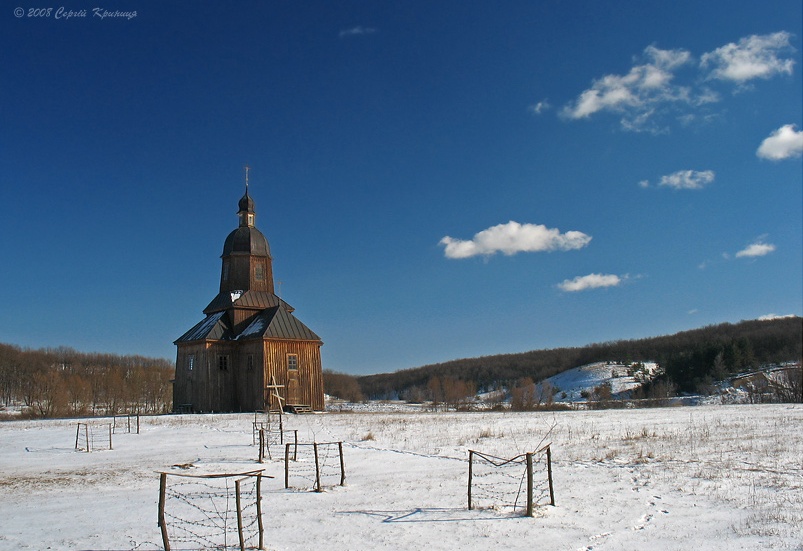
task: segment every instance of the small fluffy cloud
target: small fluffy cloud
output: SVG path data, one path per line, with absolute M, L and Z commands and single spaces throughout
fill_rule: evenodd
M 738 83 L 743 83 L 756 78 L 768 79 L 779 74 L 792 74 L 794 62 L 791 58 L 784 59 L 780 57 L 781 52 L 792 50 L 790 43 L 791 34 L 787 32 L 779 32 L 767 35 L 753 35 L 740 39 L 738 43 L 729 43 L 709 53 L 704 54 L 701 59 L 701 66 L 705 68 L 712 67 L 709 78 L 732 81 Z
M 617 275 L 611 274 L 588 274 L 590 275 L 576 277 L 570 280 L 565 280 L 561 283 L 557 287 L 566 292 L 577 292 L 595 288 L 614 287 L 620 285 L 624 279 Z
M 803 131 L 795 131 L 795 125 L 787 124 L 776 130 L 768 137 L 763 140 L 756 153 L 757 157 L 773 160 L 782 160 L 803 155 Z
M 342 30 L 338 33 L 340 38 L 363 35 L 373 34 L 377 32 L 377 29 L 370 27 L 355 26 L 351 28 Z
M 751 258 L 764 256 L 776 250 L 776 245 L 765 243 L 759 240 L 749 245 L 735 254 L 736 258 Z
M 669 175 L 662 176 L 659 185 L 673 188 L 674 189 L 701 189 L 708 184 L 714 181 L 715 173 L 710 170 L 705 171 L 681 170 Z
M 583 119 L 601 111 L 610 111 L 623 114 L 622 123 L 627 129 L 636 130 L 642 128 L 653 113 L 655 105 L 661 103 L 688 99 L 688 90 L 672 85 L 675 70 L 688 63 L 691 57 L 689 52 L 684 50 L 662 50 L 650 45 L 644 52 L 646 63 L 632 67 L 626 75 L 607 75 L 594 81 L 591 88 L 581 93 L 576 101 L 562 109 L 562 115 L 570 119 Z
M 560 111 L 562 117 L 572 120 L 585 119 L 603 111 L 619 114 L 621 127 L 626 131 L 662 133 L 668 130 L 667 124 L 672 118 L 684 125 L 711 120 L 707 106 L 722 101 L 721 93 L 711 88 L 717 83 L 727 82 L 741 86 L 755 78 L 768 79 L 779 74 L 793 74 L 794 60 L 784 54 L 795 49 L 790 45 L 791 34 L 784 31 L 772 34 L 748 36 L 703 55 L 698 66 L 689 51 L 683 49 L 663 50 L 652 45 L 644 50 L 641 62 L 634 64 L 626 74 L 609 74 L 592 81 L 592 85 Z
M 441 239 L 439 244 L 445 246 L 445 257 L 453 259 L 459 259 L 482 255 L 489 256 L 499 252 L 509 256 L 521 252 L 546 252 L 558 250 L 564 251 L 583 248 L 591 241 L 592 237 L 578 231 L 570 231 L 563 233 L 556 229 L 534 224 L 521 224 L 513 220 L 478 232 L 471 240 L 460 240 L 447 236 Z
M 539 115 L 552 107 L 547 100 L 544 100 L 532 105 L 527 109 L 535 115 Z

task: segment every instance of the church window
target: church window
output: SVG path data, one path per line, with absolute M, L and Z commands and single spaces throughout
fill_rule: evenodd
M 254 355 L 250 353 L 247 357 L 247 370 L 249 371 L 253 371 L 254 367 Z
M 226 355 L 219 355 L 218 358 L 218 366 L 221 371 L 228 371 L 229 361 L 229 357 Z
M 187 370 L 191 372 L 194 369 L 195 357 L 193 354 L 191 354 L 187 356 L 187 362 L 186 366 Z
M 297 370 L 298 368 L 298 356 L 295 354 L 288 354 L 287 357 L 287 369 L 290 370 Z
M 229 272 L 229 264 L 228 260 L 224 260 L 223 265 L 223 280 L 226 281 L 228 280 Z
M 255 267 L 255 279 L 258 281 L 263 281 L 265 276 L 264 271 L 265 273 L 264 266 L 262 263 L 258 263 Z

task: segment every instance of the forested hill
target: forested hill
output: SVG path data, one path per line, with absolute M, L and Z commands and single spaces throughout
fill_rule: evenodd
M 743 321 L 736 324 L 725 323 L 658 337 L 600 343 L 574 348 L 561 348 L 456 360 L 383 374 L 357 377 L 362 393 L 369 399 L 404 398 L 424 393 L 431 379 L 446 378 L 471 384 L 480 392 L 503 386 L 510 386 L 520 379 L 528 377 L 537 382 L 572 368 L 590 363 L 610 360 L 623 362 L 656 361 L 666 370 L 666 377 L 681 390 L 691 391 L 703 384 L 758 367 L 763 364 L 800 360 L 803 346 L 803 320 L 799 317 Z

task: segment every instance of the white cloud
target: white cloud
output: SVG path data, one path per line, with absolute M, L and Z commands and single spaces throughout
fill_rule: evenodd
M 759 240 L 734 254 L 736 258 L 745 258 L 743 257 L 751 258 L 764 256 L 776 250 L 776 245 L 765 243 Z
M 377 29 L 370 27 L 355 26 L 351 28 L 342 30 L 339 33 L 339 37 L 342 38 L 351 36 L 355 36 L 373 34 L 377 32 Z
M 582 92 L 576 100 L 562 109 L 562 115 L 570 119 L 583 119 L 601 111 L 610 111 L 622 114 L 622 125 L 629 130 L 640 130 L 646 128 L 646 123 L 654 113 L 656 104 L 677 101 L 689 101 L 689 89 L 672 85 L 675 70 L 688 63 L 691 58 L 690 52 L 683 50 L 662 50 L 650 45 L 645 50 L 646 63 L 632 67 L 626 75 L 607 75 L 593 82 L 592 87 Z
M 537 115 L 541 114 L 552 107 L 547 100 L 543 100 L 534 105 L 529 106 L 529 111 Z
M 638 182 L 638 186 L 644 189 L 645 189 L 650 187 L 650 184 L 649 180 L 642 180 Z
M 544 225 L 526 224 L 511 221 L 481 231 L 474 235 L 473 239 L 468 241 L 457 239 L 447 236 L 441 239 L 439 244 L 445 246 L 445 257 L 455 259 L 467 258 L 480 255 L 490 256 L 498 252 L 508 255 L 513 255 L 520 252 L 547 252 L 557 250 L 564 251 L 583 248 L 591 241 L 592 237 L 578 231 L 569 231 L 563 234 L 557 229 L 548 228 Z
M 569 120 L 586 119 L 601 111 L 619 114 L 621 127 L 627 131 L 661 133 L 668 131 L 667 123 L 673 119 L 687 125 L 698 121 L 704 123 L 712 117 L 708 106 L 722 100 L 720 93 L 712 88 L 715 81 L 734 83 L 740 86 L 753 79 L 760 78 L 767 79 L 780 74 L 792 74 L 794 60 L 783 55 L 787 51 L 795 51 L 790 44 L 791 33 L 779 32 L 773 34 L 748 36 L 703 55 L 699 65 L 695 64 L 691 53 L 683 49 L 663 50 L 651 45 L 644 50 L 641 62 L 634 64 L 626 74 L 609 74 L 593 81 L 591 87 L 561 109 L 560 115 Z
M 565 292 L 577 292 L 595 288 L 614 287 L 619 285 L 625 280 L 618 275 L 610 274 L 592 274 L 576 277 L 573 279 L 564 281 L 557 286 Z
M 756 153 L 757 157 L 773 160 L 781 160 L 793 157 L 800 157 L 803 153 L 803 131 L 796 131 L 794 124 L 787 124 L 776 130 L 768 137 L 763 140 Z
M 706 185 L 714 181 L 715 173 L 710 170 L 705 171 L 681 170 L 669 175 L 662 176 L 658 186 L 665 186 L 677 189 L 701 189 Z
M 740 84 L 756 78 L 767 79 L 779 74 L 792 74 L 794 62 L 792 59 L 782 59 L 779 55 L 782 51 L 793 50 L 790 44 L 791 35 L 787 32 L 779 32 L 767 35 L 753 35 L 740 39 L 738 43 L 729 43 L 709 53 L 704 54 L 701 58 L 701 67 L 713 67 L 709 78 L 732 81 Z

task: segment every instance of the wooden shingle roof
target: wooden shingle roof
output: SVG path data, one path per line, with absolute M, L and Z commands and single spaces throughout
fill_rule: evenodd
M 188 342 L 202 340 L 230 340 L 231 336 L 231 332 L 225 317 L 225 312 L 221 311 L 209 315 L 176 340 L 174 344 L 181 342 Z
M 248 339 L 277 339 L 288 340 L 321 341 L 320 337 L 283 307 L 275 306 L 264 310 L 238 335 L 233 335 L 226 320 L 225 311 L 212 313 L 180 337 L 174 343 L 210 340 L 234 341 Z
M 274 307 L 265 310 L 253 320 L 251 324 L 236 337 L 238 340 L 243 339 L 260 338 L 317 341 L 321 341 L 320 337 L 284 308 Z
M 290 312 L 295 309 L 285 302 L 273 293 L 265 291 L 259 291 L 247 290 L 239 296 L 225 291 L 219 293 L 203 311 L 206 315 L 233 307 L 257 310 L 262 310 L 281 305 Z

